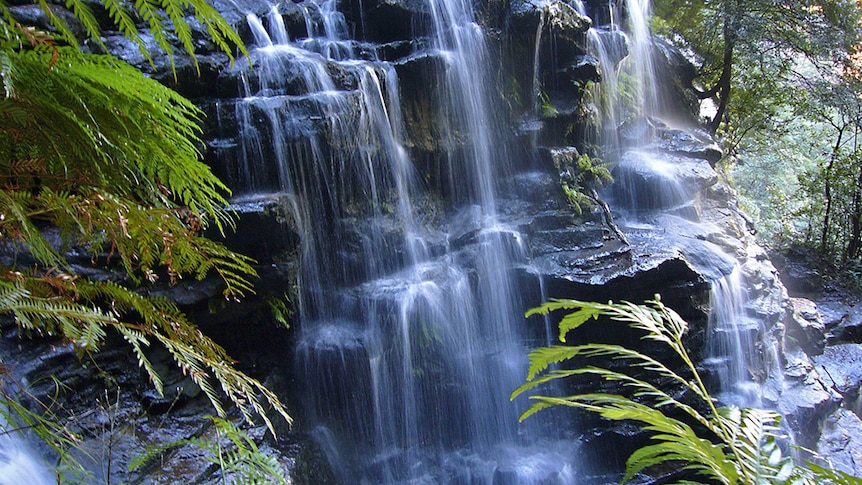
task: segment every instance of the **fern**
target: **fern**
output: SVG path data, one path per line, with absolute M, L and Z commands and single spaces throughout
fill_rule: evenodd
M 171 303 L 164 299 L 147 298 L 111 282 L 94 282 L 65 275 L 58 280 L 62 282 L 51 286 L 44 276 L 27 276 L 17 272 L 9 276 L 13 281 L 0 280 L 0 314 L 11 314 L 22 329 L 62 337 L 72 342 L 80 352 L 95 352 L 104 341 L 107 329 L 116 329 L 131 346 L 141 365 L 148 373 L 158 391 L 162 392 L 161 381 L 143 350 L 153 341 L 158 342 L 168 350 L 177 364 L 204 392 L 220 415 L 226 414 L 221 400 L 223 395 L 241 411 L 247 421 L 253 422 L 255 413 L 273 433 L 275 429 L 267 414 L 270 408 L 290 423 L 291 419 L 278 397 L 257 381 L 234 368 L 233 361 L 223 348 L 204 335 Z M 78 303 L 78 301 L 104 302 L 111 311 L 106 312 L 98 307 Z M 213 386 L 216 381 L 221 389 Z
M 272 431 L 269 410 L 291 421 L 276 395 L 233 367 L 233 360 L 168 301 L 144 297 L 115 283 L 91 281 L 76 275 L 63 255 L 69 247 L 89 252 L 95 264 L 118 262 L 121 270 L 137 285 L 165 277 L 172 285 L 184 278 L 217 278 L 223 282 L 225 298 L 238 298 L 253 291 L 254 261 L 202 235 L 211 224 L 221 231 L 233 225 L 232 214 L 226 210 L 229 190 L 200 159 L 200 111 L 189 101 L 111 56 L 83 54 L 65 23 L 43 1 L 42 5 L 55 29 L 52 35 L 16 23 L 6 7 L 0 4 L 0 68 L 5 95 L 0 102 L 0 234 L 9 257 L 0 267 L 0 313 L 12 315 L 23 332 L 54 335 L 72 342 L 81 353 L 97 352 L 110 330 L 120 332 L 160 392 L 162 383 L 146 356 L 147 347 L 157 342 L 167 348 L 177 364 L 201 387 L 219 414 L 225 414 L 223 399 L 238 407 L 250 422 L 257 414 Z M 209 4 L 181 0 L 139 0 L 132 5 L 118 0 L 105 0 L 105 9 L 125 36 L 141 41 L 133 16 L 140 16 L 163 49 L 172 54 L 169 34 L 175 34 L 187 50 L 193 48 L 192 31 L 185 16 L 189 8 L 213 34 L 216 44 L 226 49 L 240 39 Z M 67 0 L 67 5 L 93 39 L 99 36 L 99 26 L 87 1 Z M 62 242 L 58 248 L 42 235 L 45 228 L 58 228 Z
M 527 312 L 527 316 L 561 310 L 568 312 L 559 323 L 560 341 L 565 342 L 567 334 L 593 319 L 605 318 L 641 332 L 642 339 L 659 343 L 673 351 L 690 377 L 686 378 L 654 358 L 623 346 L 600 344 L 540 348 L 531 352 L 527 381 L 512 393 L 512 399 L 549 382 L 586 375 L 597 377 L 614 385 L 625 394 L 587 393 L 561 397 L 541 395 L 529 396 L 535 402 L 520 415 L 522 420 L 550 407 L 563 406 L 586 410 L 611 420 L 635 422 L 651 436 L 651 442 L 633 452 L 627 461 L 624 482 L 659 465 L 672 464 L 678 469 L 693 473 L 710 483 L 734 484 L 815 483 L 826 480 L 843 484 L 844 475 L 816 465 L 804 467 L 782 452 L 779 415 L 775 412 L 751 408 L 717 407 L 708 392 L 683 344 L 687 324 L 676 312 L 666 307 L 657 298 L 645 306 L 626 302 L 602 304 L 572 300 L 553 300 Z M 696 403 L 684 402 L 647 380 L 637 377 L 633 372 L 642 372 L 665 385 L 669 382 L 688 391 Z M 568 369 L 553 368 L 557 364 L 570 364 L 576 356 L 589 362 L 600 358 L 603 365 L 580 364 Z M 611 362 L 622 361 L 629 365 L 608 367 L 608 358 Z M 695 423 L 707 431 L 699 431 L 688 422 Z M 681 479 L 678 483 L 695 483 Z
M 238 298 L 253 291 L 254 261 L 202 235 L 213 224 L 220 232 L 233 227 L 233 215 L 226 209 L 229 190 L 200 159 L 200 110 L 187 100 L 112 56 L 84 54 L 68 25 L 46 0 L 38 2 L 53 27 L 48 33 L 17 22 L 5 4 L 0 4 L 0 74 L 3 86 L 0 109 L 0 238 L 5 242 L 0 270 L 0 314 L 13 316 L 23 334 L 49 334 L 71 342 L 82 355 L 98 351 L 111 330 L 124 338 L 160 393 L 163 385 L 146 353 L 154 343 L 166 347 L 177 365 L 203 390 L 218 414 L 225 415 L 227 402 L 236 407 L 249 422 L 259 418 L 273 432 L 270 414 L 292 421 L 278 397 L 254 379 L 235 369 L 230 355 L 193 325 L 175 305 L 163 299 L 145 297 L 118 283 L 92 281 L 76 274 L 64 255 L 69 248 L 89 253 L 94 264 L 121 270 L 134 284 L 142 285 L 164 277 L 173 285 L 185 277 L 220 279 L 226 298 Z M 235 46 L 247 53 L 239 37 L 214 8 L 202 0 L 101 0 L 112 22 L 153 63 L 140 31 L 147 29 L 174 66 L 174 41 L 195 59 L 193 33 L 189 20 L 191 14 L 208 31 L 213 42 L 232 59 Z M 65 5 L 80 23 L 87 37 L 101 45 L 101 28 L 93 12 L 93 3 L 83 0 L 65 0 Z M 47 229 L 59 230 L 60 244 L 42 234 Z

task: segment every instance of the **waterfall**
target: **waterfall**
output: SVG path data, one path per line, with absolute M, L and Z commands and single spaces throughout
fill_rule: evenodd
M 609 30 L 591 27 L 587 33 L 587 46 L 590 52 L 598 61 L 601 72 L 601 83 L 594 83 L 591 87 L 592 97 L 598 105 L 599 111 L 602 116 L 602 135 L 599 142 L 605 153 L 611 152 L 616 153 L 620 146 L 619 134 L 620 122 L 624 117 L 622 110 L 617 65 L 628 54 L 627 47 L 627 38 L 624 33 L 614 29 Z
M 48 468 L 38 455 L 29 445 L 24 438 L 22 432 L 15 430 L 5 418 L 5 411 L 0 410 L 0 485 L 19 485 L 23 484 L 34 485 L 49 485 L 55 483 L 57 479 L 48 472 Z
M 602 75 L 601 85 L 594 87 L 594 97 L 600 105 L 604 126 L 602 143 L 605 155 L 614 162 L 615 181 L 608 191 L 625 223 L 636 231 L 645 227 L 660 231 L 677 246 L 692 266 L 707 278 L 710 286 L 709 313 L 703 362 L 717 396 L 724 402 L 742 406 L 761 406 L 761 384 L 766 377 L 781 374 L 775 368 L 779 359 L 767 354 L 771 352 L 764 327 L 747 310 L 748 299 L 744 274 L 738 262 L 717 245 L 690 236 L 699 232 L 692 226 L 700 226 L 695 188 L 685 185 L 685 170 L 695 170 L 686 160 L 643 148 L 651 142 L 649 127 L 660 125 L 663 107 L 657 88 L 648 21 L 650 12 L 649 0 L 626 0 L 625 11 L 616 11 L 612 4 L 609 13 L 610 25 L 590 28 L 587 35 L 589 52 L 598 59 Z M 624 34 L 613 22 L 624 17 Z M 634 126 L 630 126 L 635 118 L 641 118 Z M 637 234 L 632 239 L 638 243 Z
M 497 214 L 496 197 L 494 193 L 495 170 L 505 170 L 508 164 L 498 162 L 507 160 L 500 149 L 500 121 L 495 111 L 491 108 L 488 89 L 491 80 L 484 71 L 491 65 L 482 30 L 473 20 L 472 3 L 462 0 L 427 0 L 432 22 L 431 33 L 435 48 L 443 53 L 448 65 L 446 70 L 447 80 L 440 97 L 444 100 L 440 107 L 448 137 L 454 137 L 459 130 L 469 134 L 469 149 L 462 157 L 453 151 L 448 155 L 452 173 L 460 173 L 459 166 L 464 165 L 468 166 L 467 183 L 462 180 L 451 180 L 452 189 L 456 194 L 460 193 L 479 204 L 484 214 L 492 218 Z M 467 194 L 463 193 L 466 184 Z
M 444 189 L 454 200 L 444 221 L 434 221 L 420 213 L 428 192 L 405 148 L 399 81 L 394 65 L 356 51 L 334 1 L 306 1 L 298 6 L 304 16 L 306 37 L 288 32 L 277 6 L 263 19 L 249 13 L 248 22 L 255 40 L 249 59 L 237 62 L 244 96 L 235 105 L 241 138 L 240 161 L 234 172 L 243 199 L 276 192 L 300 241 L 301 261 L 297 276 L 300 316 L 296 366 L 305 381 L 302 412 L 342 483 L 393 484 L 410 483 L 569 484 L 575 481 L 577 443 L 556 438 L 539 419 L 519 426 L 517 416 L 526 404 L 509 400 L 509 393 L 522 382 L 527 363 L 523 319 L 524 303 L 510 273 L 516 264 L 526 265 L 527 249 L 523 235 L 498 217 L 497 182 L 510 166 L 501 143 L 499 118 L 490 101 L 490 78 L 482 71 L 491 63 L 483 32 L 473 19 L 470 3 L 453 0 L 428 0 L 429 23 L 422 26 L 430 42 L 414 55 L 435 57 L 446 65 L 431 111 L 442 130 L 450 185 Z
M 513 166 L 504 147 L 503 128 L 490 94 L 492 58 L 469 2 L 461 0 L 427 0 L 413 28 L 423 40 L 410 44 L 415 52 L 397 62 L 387 62 L 372 46 L 347 38 L 348 28 L 334 0 L 307 1 L 273 7 L 263 19 L 249 13 L 248 23 L 255 40 L 248 59 L 236 63 L 243 94 L 235 106 L 240 138 L 239 162 L 232 172 L 241 197 L 276 196 L 300 242 L 300 264 L 296 270 L 299 316 L 295 366 L 303 381 L 301 413 L 341 482 L 391 485 L 413 483 L 511 485 L 572 484 L 587 464 L 578 463 L 579 445 L 550 414 L 518 424 L 517 415 L 527 404 L 508 400 L 525 375 L 528 338 L 523 319 L 525 304 L 512 272 L 530 266 L 528 245 L 519 225 L 507 220 L 497 192 Z M 720 365 L 745 359 L 721 357 L 747 349 L 734 329 L 745 309 L 744 296 L 722 288 L 731 266 L 716 245 L 686 236 L 684 225 L 698 223 L 693 192 L 684 182 L 684 169 L 645 148 L 629 151 L 624 144 L 645 139 L 619 136 L 621 127 L 657 114 L 647 26 L 648 2 L 631 0 L 628 13 L 610 12 L 611 24 L 588 30 L 589 44 L 602 69 L 601 93 L 607 138 L 603 142 L 616 167 L 615 202 L 633 227 L 659 226 L 655 213 L 669 213 L 663 227 L 691 260 L 701 260 L 713 287 L 713 334 L 727 336 L 710 347 L 710 361 Z M 407 153 L 399 73 L 410 61 L 433 67 L 423 114 L 433 120 L 436 179 Z M 535 33 L 533 109 L 538 107 L 538 50 L 546 20 L 543 16 Z M 305 22 L 286 25 L 280 8 L 292 8 Z M 721 377 L 745 384 L 745 365 Z M 448 204 L 433 202 L 442 192 Z M 625 18 L 624 30 L 612 22 Z
M 531 91 L 531 108 L 535 117 L 541 115 L 541 102 L 540 98 L 541 90 L 540 79 L 539 75 L 540 71 L 540 58 L 542 35 L 545 27 L 547 11 L 542 8 L 535 36 L 534 45 L 533 64 L 532 68 L 533 72 Z
M 652 46 L 651 35 L 648 25 L 648 21 L 650 14 L 650 0 L 626 0 L 626 8 L 628 31 L 631 38 L 631 53 L 628 58 L 633 66 L 629 68 L 636 84 L 634 93 L 637 99 L 641 101 L 640 109 L 643 116 L 657 116 L 659 99 L 655 83 L 655 73 L 651 50 Z
M 722 401 L 742 406 L 760 406 L 760 386 L 753 380 L 751 368 L 757 364 L 751 360 L 757 351 L 755 347 L 761 326 L 754 320 L 747 316 L 744 305 L 747 301 L 741 269 L 737 266 L 732 273 L 712 282 L 710 294 L 710 312 L 708 326 L 707 345 L 704 364 L 713 374 L 719 388 L 718 396 Z
M 589 28 L 587 35 L 587 50 L 598 60 L 602 79 L 591 86 L 592 96 L 603 118 L 600 143 L 607 158 L 616 158 L 624 147 L 620 136 L 621 130 L 626 129 L 629 145 L 646 145 L 649 135 L 646 129 L 650 119 L 661 116 L 664 103 L 659 94 L 656 83 L 651 34 L 649 28 L 650 0 L 627 0 L 618 4 L 611 2 L 608 8 L 608 24 Z M 616 22 L 619 18 L 624 19 L 622 26 Z M 603 18 L 596 15 L 592 18 Z

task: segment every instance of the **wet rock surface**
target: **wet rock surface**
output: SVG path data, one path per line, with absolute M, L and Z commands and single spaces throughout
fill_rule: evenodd
M 853 331 L 854 309 L 858 307 L 859 296 L 836 286 L 823 276 L 822 272 L 799 252 L 792 250 L 775 256 L 782 270 L 781 276 L 793 296 L 790 300 L 791 315 L 787 323 L 786 349 L 795 348 L 800 350 L 789 352 L 787 376 L 791 383 L 804 382 L 812 383 L 831 394 L 827 404 L 804 411 L 810 424 L 800 436 L 800 442 L 819 453 L 825 461 L 840 470 L 858 476 L 860 472 L 862 441 L 860 427 L 862 376 L 862 348 Z M 796 404 L 793 387 L 785 392 L 787 403 Z M 801 396 L 811 398 L 815 387 L 809 384 Z
M 141 462 L 154 448 L 186 440 L 198 440 L 221 447 L 226 454 L 233 447 L 207 417 L 215 414 L 212 404 L 189 378 L 178 371 L 166 351 L 153 349 L 148 356 L 164 382 L 164 394 L 157 393 L 131 352 L 119 342 L 110 339 L 104 351 L 82 357 L 71 345 L 52 340 L 21 338 L 7 321 L 0 342 L 0 354 L 11 377 L 7 390 L 19 393 L 20 402 L 38 410 L 49 411 L 56 421 L 81 439 L 73 451 L 73 456 L 84 468 L 84 476 L 67 476 L 64 480 L 74 481 L 83 479 L 84 483 L 174 484 L 178 483 L 223 484 L 217 456 L 194 444 L 178 445 Z M 307 435 L 289 430 L 285 423 L 275 421 L 278 440 L 264 427 L 253 427 L 243 421 L 236 410 L 229 409 L 226 418 L 251 437 L 263 453 L 274 457 L 296 484 L 333 484 L 325 466 L 320 465 L 319 451 Z M 42 442 L 34 441 L 47 460 L 56 460 L 56 454 Z M 284 394 L 285 389 L 269 381 L 270 388 Z M 142 462 L 131 469 L 131 463 Z
M 846 410 L 842 409 L 837 411 L 828 418 L 817 445 L 817 451 L 823 456 L 828 458 L 829 463 L 837 469 L 857 477 L 862 475 L 862 469 L 860 465 L 862 459 L 862 422 L 858 415 Z
M 831 384 L 834 389 L 840 393 L 843 399 L 843 408 L 862 416 L 862 397 L 860 393 L 862 389 L 862 344 L 848 343 L 826 347 L 822 354 L 815 357 L 814 361 L 819 372 L 825 381 Z

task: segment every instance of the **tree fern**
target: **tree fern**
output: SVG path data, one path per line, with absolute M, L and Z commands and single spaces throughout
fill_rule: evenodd
M 653 357 L 623 346 L 603 344 L 589 344 L 540 348 L 531 352 L 527 381 L 512 393 L 512 398 L 529 391 L 537 390 L 546 383 L 588 375 L 613 384 L 621 393 L 588 393 L 565 396 L 530 395 L 534 402 L 521 416 L 522 420 L 548 407 L 565 406 L 586 410 L 611 420 L 635 422 L 650 435 L 651 441 L 631 454 L 626 463 L 624 482 L 659 465 L 672 464 L 679 470 L 690 472 L 707 483 L 738 484 L 813 483 L 833 479 L 820 467 L 806 468 L 798 464 L 782 450 L 782 436 L 779 428 L 780 416 L 774 412 L 750 408 L 718 407 L 709 394 L 683 344 L 687 323 L 657 299 L 645 306 L 626 302 L 602 304 L 572 300 L 554 300 L 527 312 L 527 316 L 561 310 L 569 311 L 559 323 L 561 341 L 565 342 L 567 334 L 593 319 L 622 324 L 639 332 L 644 340 L 662 344 L 683 364 L 684 376 Z M 670 393 L 653 382 L 685 389 L 686 393 Z M 697 483 L 690 478 L 681 477 L 676 483 Z M 682 401 L 681 395 L 694 402 Z

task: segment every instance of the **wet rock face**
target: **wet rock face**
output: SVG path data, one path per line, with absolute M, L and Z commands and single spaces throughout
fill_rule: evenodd
M 824 381 L 828 383 L 842 395 L 844 408 L 862 417 L 862 344 L 849 343 L 827 347 L 822 354 L 814 358 L 816 367 Z
M 830 337 L 830 341 L 862 343 L 862 304 L 858 304 L 848 309 L 839 320 L 828 327 Z
M 71 345 L 49 339 L 22 339 L 10 322 L 3 322 L 0 346 L 4 367 L 20 387 L 21 402 L 35 410 L 50 409 L 53 419 L 80 438 L 72 456 L 83 466 L 85 476 L 65 477 L 70 482 L 97 483 L 194 483 L 215 485 L 223 482 L 211 454 L 194 445 L 176 446 L 130 470 L 130 464 L 156 447 L 191 439 L 201 439 L 214 445 L 225 438 L 206 417 L 215 414 L 211 404 L 196 385 L 176 368 L 169 354 L 158 348 L 151 349 L 148 356 L 164 383 L 164 395 L 158 394 L 127 346 L 115 339 L 109 339 L 104 351 L 82 358 Z M 274 457 L 294 483 L 324 485 L 335 483 L 326 467 L 321 466 L 321 453 L 308 436 L 288 429 L 284 424 L 274 421 L 279 437 L 278 441 L 263 427 L 253 427 L 243 422 L 236 410 L 229 410 L 227 418 L 250 436 L 263 453 Z M 53 451 L 40 442 L 39 451 L 49 463 L 57 459 Z M 284 387 L 269 380 L 268 386 L 286 396 Z M 223 440 L 224 451 L 230 450 L 231 444 Z M 7 387 L 7 391 L 18 393 L 20 388 Z M 239 367 L 248 366 L 247 359 Z
M 862 475 L 862 438 L 862 421 L 857 415 L 843 409 L 838 411 L 827 420 L 817 445 L 817 450 L 822 456 L 829 457 L 831 464 L 837 469 L 857 477 Z
M 785 333 L 778 334 L 784 368 L 783 379 L 769 379 L 764 388 L 764 398 L 782 412 L 794 430 L 798 444 L 817 451 L 839 469 L 852 474 L 858 474 L 862 441 L 858 432 L 862 410 L 860 391 L 862 387 L 862 345 L 838 340 L 833 335 L 827 342 L 828 330 L 847 318 L 851 306 L 827 299 L 821 302 L 822 307 L 808 298 L 785 297 L 787 311 L 784 316 Z
M 784 370 L 784 390 L 775 405 L 794 431 L 798 445 L 811 448 L 815 447 L 824 420 L 840 406 L 841 396 L 822 379 L 805 353 L 801 352 L 785 353 L 787 363 Z
M 825 326 L 815 303 L 810 300 L 802 298 L 792 298 L 791 302 L 793 310 L 793 314 L 787 326 L 787 337 L 793 339 L 809 356 L 815 356 L 822 353 L 826 344 Z

